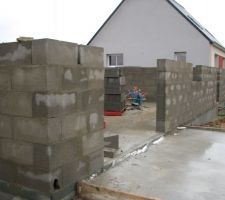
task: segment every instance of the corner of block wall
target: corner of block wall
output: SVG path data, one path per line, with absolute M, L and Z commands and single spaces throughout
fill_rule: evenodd
M 99 47 L 89 46 L 83 45 L 79 45 L 78 48 L 78 64 L 80 64 L 86 66 L 93 67 L 104 68 L 103 53 L 104 52 L 103 48 Z

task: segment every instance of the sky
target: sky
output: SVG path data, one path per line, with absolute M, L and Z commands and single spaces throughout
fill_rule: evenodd
M 16 38 L 23 36 L 32 37 L 36 39 L 43 38 L 49 38 L 73 42 L 80 44 L 86 44 L 104 22 L 111 13 L 122 0 L 0 0 L 0 42 L 9 42 L 16 41 Z M 225 0 L 176 0 L 183 6 L 206 28 L 225 46 L 225 27 L 224 23 L 225 17 Z

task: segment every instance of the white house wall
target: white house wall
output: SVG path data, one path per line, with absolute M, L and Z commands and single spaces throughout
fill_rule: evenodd
M 210 53 L 211 66 L 215 67 L 215 55 L 218 55 L 223 57 L 224 59 L 225 57 L 225 53 L 216 47 L 212 45 L 211 46 L 211 55 Z
M 180 52 L 187 51 L 187 62 L 190 62 L 194 64 L 210 65 L 210 44 L 206 38 L 176 10 L 165 0 L 126 0 L 113 16 L 92 41 L 89 45 L 104 47 L 105 55 L 105 65 L 106 63 L 106 55 L 114 53 L 124 53 L 124 65 L 131 66 L 142 66 L 151 67 L 156 66 L 156 62 L 157 58 L 161 58 L 174 59 L 174 52 Z

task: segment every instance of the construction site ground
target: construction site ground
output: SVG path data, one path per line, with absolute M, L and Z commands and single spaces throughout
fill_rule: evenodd
M 161 135 L 155 131 L 156 123 L 156 103 L 151 103 L 145 102 L 141 108 L 141 110 L 136 109 L 130 110 L 131 107 L 128 107 L 128 110 L 124 112 L 122 116 L 105 116 L 106 127 L 104 131 L 104 135 L 105 137 L 113 135 L 119 135 L 119 150 L 117 151 L 114 159 L 105 158 L 105 163 L 107 163 L 131 152 L 148 142 L 158 139 Z
M 151 145 L 144 151 L 139 154 L 131 156 L 130 158 L 113 167 L 88 182 L 94 185 L 111 189 L 122 192 L 132 193 L 137 195 L 149 197 L 156 197 L 162 200 L 209 200 L 214 199 L 221 200 L 225 199 L 225 149 L 225 134 L 220 132 L 215 132 L 203 130 L 187 129 L 171 135 L 167 136 Z

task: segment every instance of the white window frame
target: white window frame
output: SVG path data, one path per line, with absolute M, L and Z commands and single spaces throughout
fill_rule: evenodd
M 105 55 L 107 56 L 107 65 L 108 67 L 112 67 L 123 66 L 124 64 L 124 55 L 121 53 L 112 53 L 114 54 L 109 54 Z M 116 65 L 110 65 L 110 56 L 116 56 L 116 61 Z M 122 65 L 118 65 L 118 61 L 117 60 L 118 60 L 118 56 L 122 56 L 122 62 L 123 60 Z
M 185 56 L 185 61 L 182 62 L 187 62 L 187 52 L 185 51 L 177 51 L 175 52 L 174 53 L 174 60 L 178 61 L 178 55 L 180 54 L 184 54 Z M 179 61 L 180 61 L 180 60 L 179 59 Z

